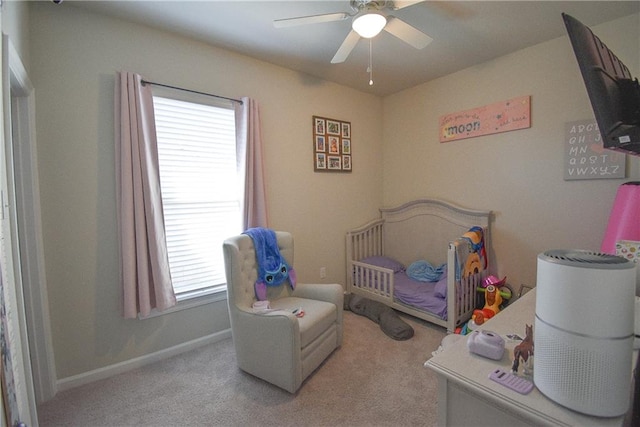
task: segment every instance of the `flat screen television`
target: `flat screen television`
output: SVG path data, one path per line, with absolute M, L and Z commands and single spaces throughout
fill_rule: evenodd
M 585 25 L 576 19 L 563 13 L 562 16 L 579 66 L 602 138 L 604 148 L 613 150 L 628 154 L 640 156 L 640 85 L 637 78 L 633 78 L 629 70 L 607 46 Z

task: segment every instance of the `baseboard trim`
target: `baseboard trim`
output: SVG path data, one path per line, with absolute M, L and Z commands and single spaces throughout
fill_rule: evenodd
M 58 379 L 56 384 L 58 392 L 67 390 L 96 381 L 108 378 L 162 360 L 169 358 L 194 349 L 226 339 L 231 337 L 231 329 L 225 330 L 190 341 L 156 352 L 94 370 L 64 378 Z

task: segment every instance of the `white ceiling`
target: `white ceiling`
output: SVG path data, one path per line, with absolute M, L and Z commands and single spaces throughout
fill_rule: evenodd
M 421 51 L 384 32 L 372 40 L 374 86 L 368 85 L 369 41 L 362 38 L 343 64 L 330 64 L 332 58 L 351 28 L 351 20 L 275 29 L 273 25 L 275 19 L 339 12 L 353 13 L 348 0 L 300 1 L 219 1 L 113 1 L 84 0 L 65 2 L 51 7 L 78 7 L 171 31 L 303 73 L 304 77 L 314 76 L 380 96 L 385 96 L 436 78 L 566 34 L 561 13 L 568 13 L 585 24 L 591 26 L 640 11 L 640 1 L 426 1 L 395 11 L 394 15 L 432 37 L 434 41 Z M 637 31 L 640 45 L 640 28 L 625 28 L 620 31 Z

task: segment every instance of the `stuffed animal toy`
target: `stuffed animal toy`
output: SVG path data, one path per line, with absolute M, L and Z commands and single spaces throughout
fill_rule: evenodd
M 483 231 L 481 227 L 476 226 L 469 229 L 469 231 L 463 234 L 462 238 L 468 241 L 471 247 L 471 252 L 465 261 L 464 270 L 464 276 L 467 277 L 471 275 L 484 270 L 487 266 L 487 259 L 486 250 L 484 246 L 484 242 Z
M 295 271 L 281 255 L 278 247 L 276 235 L 274 231 L 270 229 L 258 227 L 259 228 L 250 228 L 243 233 L 251 237 L 254 243 L 257 264 L 258 266 L 258 278 L 254 285 L 256 298 L 260 301 L 267 300 L 267 286 L 279 286 L 287 279 L 292 289 L 295 289 L 297 278 Z
M 477 325 L 481 325 L 487 320 L 496 315 L 500 310 L 500 306 L 503 301 L 503 299 L 497 287 L 493 285 L 488 285 L 485 290 L 485 303 L 484 307 L 480 310 L 474 310 L 472 317 L 472 319 Z

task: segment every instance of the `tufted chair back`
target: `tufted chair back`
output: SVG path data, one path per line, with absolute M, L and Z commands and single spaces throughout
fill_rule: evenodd
M 254 285 L 258 276 L 258 267 L 256 261 L 256 255 L 252 240 L 247 236 L 242 235 L 245 237 L 237 241 L 238 249 L 238 264 L 230 267 L 240 267 L 236 272 L 237 275 L 232 287 L 228 287 L 229 299 L 233 298 L 236 307 L 240 309 L 250 309 L 255 299 L 255 290 Z M 293 238 L 290 233 L 278 231 L 276 235 L 280 252 L 290 265 L 294 266 L 294 253 Z M 292 293 L 288 281 L 278 286 L 269 286 L 267 290 L 268 301 L 273 301 L 283 297 L 289 297 Z

